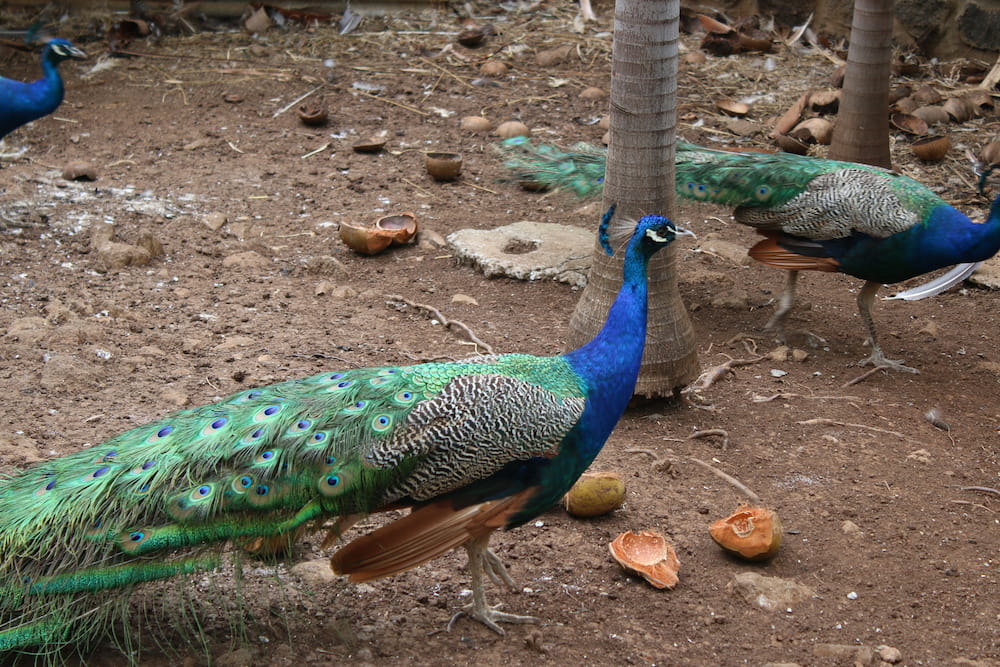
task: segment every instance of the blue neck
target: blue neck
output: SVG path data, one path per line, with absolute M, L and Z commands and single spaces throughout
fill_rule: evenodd
M 633 238 L 626 253 L 623 284 L 609 312 L 604 326 L 593 339 L 581 347 L 563 356 L 588 387 L 587 406 L 578 428 L 581 436 L 578 455 L 586 461 L 584 469 L 596 455 L 624 412 L 633 393 L 638 376 L 646 339 L 648 285 L 646 275 L 648 258 L 639 247 L 639 239 Z
M 51 48 L 47 47 L 43 55 L 41 64 L 44 76 L 38 81 L 36 81 L 34 85 L 45 89 L 45 100 L 50 103 L 52 107 L 49 112 L 55 109 L 61 103 L 64 96 L 64 87 L 63 82 L 58 70 L 58 66 L 61 61 Z

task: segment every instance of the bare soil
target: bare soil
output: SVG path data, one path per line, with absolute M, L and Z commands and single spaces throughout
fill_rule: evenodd
M 600 212 L 562 193 L 532 193 L 505 182 L 494 136 L 460 131 L 462 116 L 523 120 L 542 142 L 600 141 L 607 101 L 581 99 L 582 88 L 609 86 L 611 7 L 598 2 L 600 20 L 575 33 L 573 3 L 547 3 L 530 13 L 489 12 L 479 19 L 499 32 L 476 50 L 454 44 L 461 25 L 448 13 L 370 19 L 351 35 L 293 25 L 255 37 L 234 29 L 132 44 L 144 57 L 64 64 L 67 100 L 55 114 L 7 137 L 29 151 L 0 168 L 0 396 L 0 462 L 8 469 L 76 450 L 174 410 L 211 402 L 234 391 L 336 368 L 459 358 L 478 352 L 463 334 L 384 296 L 397 294 L 459 320 L 498 352 L 560 353 L 578 292 L 563 284 L 484 278 L 434 242 L 452 231 L 532 220 L 595 228 Z M 774 270 L 730 259 L 683 240 L 680 287 L 698 333 L 700 361 L 706 371 L 732 358 L 752 360 L 681 402 L 639 406 L 627 413 L 593 467 L 621 472 L 628 485 L 626 505 L 603 519 L 575 520 L 558 507 L 492 543 L 522 588 L 488 592 L 508 610 L 541 618 L 539 624 L 509 626 L 505 638 L 454 614 L 469 597 L 463 554 L 455 552 L 400 576 L 361 585 L 288 573 L 292 562 L 248 563 L 238 592 L 226 573 L 142 592 L 148 618 L 136 621 L 146 642 L 142 664 L 503 664 L 824 665 L 877 664 L 874 647 L 895 646 L 906 665 L 1000 665 L 1000 408 L 1000 358 L 996 349 L 1000 293 L 968 286 L 920 303 L 884 302 L 874 312 L 887 353 L 921 369 L 920 375 L 879 371 L 860 381 L 864 332 L 854 304 L 859 281 L 835 274 L 805 276 L 788 343 L 808 354 L 804 361 L 767 356 L 778 344 L 761 330 L 785 278 Z M 826 87 L 833 64 L 815 51 L 781 48 L 771 55 L 747 54 L 681 65 L 679 134 L 690 140 L 766 147 L 770 123 L 806 89 Z M 706 527 L 738 506 L 740 492 L 689 458 L 693 456 L 739 479 L 781 514 L 786 531 L 780 555 L 762 565 L 736 561 L 713 544 Z M 613 563 L 606 544 L 626 529 L 659 529 L 674 543 L 681 561 L 680 585 L 658 591 Z M 959 146 L 938 165 L 918 164 L 899 135 L 892 148 L 897 165 L 979 220 L 986 207 Z M 337 226 L 400 211 L 414 211 L 424 229 L 420 242 L 364 257 L 344 247 Z M 787 608 L 765 611 L 729 589 L 733 575 L 748 571 L 800 582 L 815 594 Z M 144 265 L 107 269 L 111 257 L 91 247 L 95 229 L 110 222 L 122 244 L 161 243 L 165 254 Z M 697 232 L 747 246 L 754 240 L 721 210 L 679 208 L 674 217 Z M 749 120 L 761 133 L 746 139 L 710 103 L 721 96 L 756 96 Z M 424 151 L 461 151 L 465 161 L 460 180 L 438 184 L 423 171 Z M 992 116 L 951 127 L 954 142 L 976 148 L 993 139 L 998 120 Z M 319 87 L 306 101 L 325 105 L 331 120 L 317 129 L 300 124 L 293 100 Z M 37 56 L 7 51 L 1 64 L 6 77 L 35 78 Z M 85 16 L 61 30 L 95 56 L 103 50 Z M 201 628 L 169 620 L 170 593 L 189 597 Z M 379 154 L 355 154 L 352 144 L 384 129 L 389 143 Z M 97 170 L 94 182 L 63 180 L 62 168 L 80 160 Z M 566 44 L 575 48 L 555 66 L 537 66 L 536 52 Z M 99 646 L 85 662 L 115 666 L 127 660 L 111 646 Z M 326 562 L 318 535 L 300 543 L 297 558 Z M 511 66 L 507 75 L 485 79 L 476 68 L 490 56 Z M 222 607 L 210 602 L 213 587 L 233 596 Z M 696 51 L 699 37 L 685 35 L 683 52 Z M 225 607 L 246 612 L 235 628 Z M 933 83 L 948 88 L 966 84 L 938 77 Z M 924 417 L 932 409 L 946 430 Z

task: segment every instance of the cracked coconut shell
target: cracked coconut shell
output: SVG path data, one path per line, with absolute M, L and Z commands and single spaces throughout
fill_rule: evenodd
M 782 536 L 781 522 L 777 514 L 769 509 L 758 506 L 744 506 L 729 516 L 713 523 L 709 530 L 712 537 L 724 550 L 744 559 L 754 561 L 765 560 L 776 555 L 780 547 Z

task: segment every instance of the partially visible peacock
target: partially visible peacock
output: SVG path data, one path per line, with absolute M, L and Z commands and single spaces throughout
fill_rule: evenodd
M 977 224 L 915 180 L 892 171 L 865 165 L 787 154 L 733 152 L 709 149 L 679 140 L 676 150 L 676 193 L 690 199 L 735 207 L 735 220 L 754 228 L 766 238 L 749 249 L 749 255 L 762 263 L 789 271 L 786 288 L 767 327 L 780 331 L 793 304 L 798 271 L 809 270 L 844 273 L 867 281 L 857 296 L 858 309 L 867 330 L 873 353 L 859 363 L 918 372 L 898 361 L 884 358 L 870 309 L 879 288 L 952 265 L 959 265 L 942 278 L 896 297 L 917 298 L 933 295 L 966 278 L 975 263 L 990 258 L 1000 250 L 1000 197 L 994 200 L 987 220 Z M 601 192 L 606 151 L 579 143 L 569 152 L 521 138 L 504 141 L 505 165 L 517 181 L 571 190 L 579 196 L 593 196 Z
M 333 556 L 333 568 L 357 581 L 399 573 L 462 545 L 468 551 L 474 600 L 464 612 L 503 635 L 498 622 L 529 622 L 535 619 L 496 611 L 485 602 L 483 574 L 513 583 L 487 544 L 493 530 L 517 527 L 555 504 L 598 454 L 625 409 L 634 389 L 645 340 L 648 259 L 682 232 L 663 216 L 649 215 L 625 228 L 624 282 L 601 331 L 586 345 L 555 358 L 510 354 L 412 366 L 338 370 L 235 394 L 213 405 L 177 412 L 159 421 L 127 431 L 99 445 L 31 467 L 0 481 L 0 656 L 13 651 L 37 651 L 44 656 L 113 631 L 111 619 L 128 607 L 130 591 L 139 583 L 215 568 L 227 542 L 247 549 L 293 541 L 299 530 L 335 518 L 337 537 L 367 513 L 410 507 L 413 512 L 347 544 Z M 601 219 L 600 240 L 609 255 L 614 244 L 608 231 L 614 207 Z
M 62 103 L 64 95 L 63 81 L 58 70 L 59 63 L 67 59 L 84 59 L 86 54 L 64 39 L 56 38 L 49 41 L 42 52 L 41 63 L 43 74 L 42 78 L 30 83 L 0 77 L 0 145 L 4 137 L 19 127 L 53 112 Z

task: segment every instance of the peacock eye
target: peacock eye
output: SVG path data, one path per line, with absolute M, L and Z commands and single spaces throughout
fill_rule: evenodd
M 321 442 L 326 439 L 326 434 L 324 433 L 315 433 L 312 437 L 313 441 L 317 442 Z
M 148 460 L 141 466 L 143 470 L 147 470 L 155 466 L 157 461 L 153 460 Z
M 267 416 L 271 416 L 278 412 L 281 406 L 270 406 L 262 412 Z
M 263 430 L 258 428 L 251 434 L 251 438 L 255 439 L 260 438 L 263 434 Z
M 340 484 L 340 480 L 338 476 L 334 475 L 331 475 L 326 478 L 326 482 L 328 486 L 332 487 L 336 487 Z
M 168 435 L 172 432 L 174 427 L 170 425 L 161 428 L 157 433 L 157 437 L 164 437 Z
M 335 463 L 336 461 L 336 457 L 332 456 L 328 456 L 325 460 L 325 464 L 327 465 L 331 465 Z
M 222 428 L 227 423 L 228 419 L 225 417 L 221 417 L 213 421 L 210 426 L 213 430 L 217 430 Z
M 266 496 L 270 490 L 268 486 L 263 484 L 257 486 L 256 491 L 257 496 Z
M 144 539 L 145 535 L 142 531 L 136 531 L 129 533 L 129 539 L 133 542 L 139 542 Z
M 252 479 L 248 476 L 243 476 L 239 479 L 239 483 L 242 488 L 249 488 L 252 484 Z

